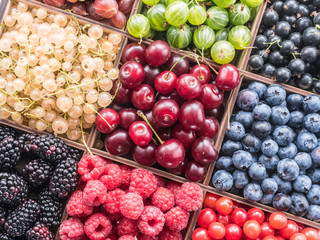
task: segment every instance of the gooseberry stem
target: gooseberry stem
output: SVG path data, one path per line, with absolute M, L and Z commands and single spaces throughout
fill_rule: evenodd
M 160 144 L 162 145 L 164 143 L 159 136 L 150 123 L 144 114 L 141 110 L 138 110 L 137 112 L 138 116 L 139 116 L 146 122 L 153 132 L 157 138 Z

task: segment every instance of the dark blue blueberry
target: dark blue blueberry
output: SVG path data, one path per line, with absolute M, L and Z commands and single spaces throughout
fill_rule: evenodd
M 246 129 L 250 128 L 254 120 L 252 112 L 248 112 L 241 110 L 239 111 L 238 111 L 235 117 L 235 121 L 237 121 L 243 124 L 243 125 Z
M 274 198 L 274 194 L 264 194 L 262 198 L 261 197 L 260 202 L 263 204 L 268 205 L 272 204 L 273 198 Z
M 249 89 L 244 89 L 240 91 L 238 95 L 237 102 L 238 107 L 242 109 L 242 110 L 251 111 L 252 111 L 254 107 L 258 104 L 259 100 L 258 94 L 254 91 Z
M 316 113 L 311 113 L 307 115 L 306 115 L 303 121 L 303 124 L 304 128 L 308 130 L 309 132 L 316 133 L 320 131 L 320 115 Z
M 318 148 L 320 145 L 320 138 L 318 138 Z
M 297 179 L 295 181 L 294 179 L 293 186 L 294 190 L 301 193 L 305 193 L 309 191 L 312 185 L 312 181 L 311 180 L 308 176 L 304 175 L 299 175 Z
M 285 101 L 286 97 L 286 93 L 285 89 L 281 86 L 277 84 L 273 84 L 268 87 L 264 94 L 264 98 L 268 104 L 272 106 L 279 105 L 284 101 Z
M 230 193 L 235 195 L 239 195 L 243 193 L 242 192 L 241 190 L 236 188 L 237 187 L 232 186 L 232 188 L 227 191 Z
M 232 122 L 231 121 L 230 128 L 226 130 L 226 136 L 231 140 L 235 141 L 239 141 L 244 137 L 245 133 L 245 129 L 243 125 L 239 122 L 234 122 L 236 121 Z
M 228 172 L 224 170 L 219 170 L 213 175 L 212 179 L 212 183 L 214 187 L 221 191 L 228 191 L 233 185 L 233 180 L 232 175 Z
M 303 132 L 299 134 L 296 141 L 296 145 L 299 150 L 305 152 L 310 152 L 317 147 L 318 143 L 318 141 L 316 137 L 313 133 L 305 132 Z
M 274 196 L 272 204 L 275 209 L 279 211 L 287 211 L 291 206 L 292 202 L 291 197 L 287 194 L 281 193 L 279 193 Z
M 268 171 L 271 171 L 275 170 L 279 161 L 279 160 L 278 156 L 274 155 L 276 156 L 268 157 L 264 155 L 260 155 L 260 158 L 259 156 L 258 162 L 264 165 Z
M 286 146 L 290 143 L 294 141 L 295 137 L 295 133 L 290 127 L 283 125 L 285 126 L 279 126 L 274 129 L 273 134 L 273 140 L 280 146 Z
M 297 149 L 296 145 L 294 143 L 290 143 L 288 146 L 282 147 L 279 148 L 278 155 L 280 159 L 288 158 L 292 159 L 296 155 L 298 150 Z
M 315 164 L 320 165 L 320 147 L 316 147 L 311 153 L 311 157 L 314 163 L 317 163 Z
M 272 106 L 271 120 L 274 125 L 284 125 L 288 122 L 290 118 L 290 114 L 289 110 L 285 107 L 281 106 L 274 106 L 273 108 Z
M 305 113 L 314 113 L 319 111 L 320 109 L 320 97 L 316 95 L 310 95 L 306 97 L 305 97 L 303 101 L 303 105 L 302 106 Z
M 251 134 L 246 134 L 242 140 L 241 142 L 242 144 L 243 150 L 249 151 L 251 153 L 256 153 L 260 151 L 261 145 L 261 140 L 255 136 Z
M 318 185 L 314 184 L 308 192 L 307 194 L 307 198 L 310 204 L 313 204 L 320 205 L 320 185 Z
M 267 104 L 260 102 L 254 107 L 254 108 L 252 112 L 253 113 L 253 117 L 257 120 L 264 121 L 270 120 L 269 119 L 271 115 L 271 109 Z
M 274 140 L 271 139 L 263 141 L 261 147 L 261 151 L 265 156 L 270 157 L 274 156 L 278 153 L 279 149 L 279 147 L 278 145 Z
M 319 222 L 320 220 L 320 206 L 316 205 L 310 205 L 308 211 L 308 212 L 306 216 L 306 218 L 312 221 Z
M 270 123 L 266 121 L 256 121 L 252 124 L 252 128 L 251 129 L 253 134 L 259 138 L 262 139 L 266 137 L 271 133 L 272 129 L 272 127 Z
M 249 152 L 241 150 L 237 150 L 232 156 L 232 161 L 234 166 L 239 169 L 244 171 L 248 169 L 253 162 L 253 160 L 252 156 Z
M 255 81 L 253 82 L 252 82 L 248 85 L 248 89 L 253 90 L 258 94 L 259 98 L 262 98 L 264 94 L 265 90 L 266 92 L 267 86 L 265 84 L 260 82 Z
M 261 185 L 262 189 L 265 192 L 263 193 L 270 194 L 275 194 L 278 190 L 278 185 L 276 181 L 272 178 L 267 178 L 263 180 Z
M 223 154 L 228 156 L 232 156 L 234 152 L 239 151 L 237 150 L 242 150 L 242 144 L 240 142 L 236 142 L 231 140 L 227 140 L 227 141 L 223 143 L 222 148 L 221 150 Z
M 254 162 L 255 163 L 252 163 L 248 170 L 248 173 L 251 179 L 256 180 L 262 180 L 266 178 L 267 176 L 267 172 L 265 166 L 262 164 Z
M 259 184 L 255 183 L 250 183 L 248 184 L 247 184 L 243 191 L 244 197 L 247 200 L 251 202 L 258 202 L 263 196 L 263 192 Z
M 305 116 L 301 111 L 294 111 L 290 113 L 290 118 L 288 124 L 289 126 L 294 128 L 298 128 L 302 127 L 303 123 L 303 120 Z
M 312 159 L 310 155 L 310 154 L 302 152 L 298 152 L 300 153 L 297 153 L 295 157 L 293 159 L 297 164 L 298 165 L 300 170 L 305 170 L 311 167 L 312 165 Z
M 249 182 L 249 179 L 247 173 L 244 171 L 239 170 L 235 170 L 233 174 L 234 186 L 239 189 L 243 189 Z
M 227 156 L 222 156 L 217 159 L 215 167 L 219 170 L 221 170 L 232 171 L 234 168 L 231 157 Z
M 288 159 L 284 159 L 280 160 L 277 166 L 277 174 L 284 180 L 288 181 L 292 181 L 296 179 L 299 175 L 299 168 L 297 164 L 294 160 L 290 159 L 286 158 Z
M 287 107 L 287 103 L 288 102 L 284 101 L 279 105 L 277 106 L 280 106 Z
M 297 216 L 303 216 L 307 213 L 309 208 L 309 204 L 308 201 L 304 195 L 304 194 L 294 192 L 291 194 L 291 198 L 292 202 L 290 209 L 288 210 L 293 214 Z
M 292 190 L 292 183 L 289 181 L 285 181 L 280 178 L 277 174 L 273 174 L 275 175 L 272 175 L 272 178 L 277 182 L 278 186 L 278 192 L 285 193 L 290 193 Z
M 315 183 L 320 183 L 320 169 L 318 168 L 313 168 L 308 170 L 307 169 L 307 174 L 315 185 Z
M 290 94 L 287 98 L 288 109 L 291 111 L 300 110 L 302 107 L 302 105 L 304 97 L 299 94 Z

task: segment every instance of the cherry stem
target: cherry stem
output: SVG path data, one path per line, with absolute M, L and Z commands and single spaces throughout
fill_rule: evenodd
M 218 75 L 218 72 L 204 59 L 206 58 L 202 58 L 202 59 L 209 67 L 209 69 L 210 67 L 212 71 L 217 75 Z
M 137 112 L 138 116 L 139 116 L 146 122 L 153 132 L 157 138 L 160 144 L 162 145 L 164 142 L 159 136 L 150 123 L 147 118 L 141 110 L 138 110 Z
M 120 83 L 121 84 L 119 80 L 117 88 L 111 100 L 111 104 L 112 103 L 116 96 L 120 87 Z
M 200 63 L 198 59 L 198 56 L 196 56 L 195 59 L 199 67 L 200 74 L 200 78 L 203 79 L 204 79 L 201 69 Z M 202 58 L 204 58 L 203 55 L 204 57 L 203 53 L 203 49 L 202 52 Z
M 187 57 L 188 56 L 190 56 L 194 54 L 189 54 L 187 55 L 186 55 L 182 57 L 176 62 L 174 64 L 171 68 L 166 76 L 166 80 L 167 79 L 169 78 L 169 74 L 171 73 L 174 68 L 180 61 L 181 60 Z

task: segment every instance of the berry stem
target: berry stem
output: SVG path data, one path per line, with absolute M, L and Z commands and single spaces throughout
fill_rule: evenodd
M 162 145 L 164 143 L 162 139 L 161 141 L 161 139 L 157 133 L 151 125 L 150 123 L 144 114 L 141 110 L 138 110 L 137 112 L 138 116 L 139 116 L 146 122 L 153 132 L 157 138 L 160 144 Z
M 171 68 L 166 76 L 166 79 L 168 79 L 169 75 L 172 71 L 174 68 L 180 61 L 181 60 L 187 57 L 188 56 L 190 56 L 194 54 L 189 54 L 187 55 L 186 55 L 182 57 L 176 62 L 174 64 Z

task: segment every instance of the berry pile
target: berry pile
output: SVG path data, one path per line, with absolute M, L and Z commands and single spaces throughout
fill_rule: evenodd
M 83 181 L 77 191 L 73 193 L 66 207 L 67 213 L 72 217 L 63 222 L 60 227 L 59 233 L 61 239 L 86 239 L 85 236 L 91 240 L 102 239 L 116 240 L 145 239 L 167 240 L 171 239 L 182 240 L 182 234 L 179 232 L 187 227 L 190 214 L 191 211 L 196 211 L 201 207 L 203 200 L 203 193 L 200 187 L 193 183 L 186 183 L 182 184 L 172 181 L 167 183 L 160 177 L 153 175 L 150 171 L 142 169 L 133 169 L 127 166 L 114 164 L 112 161 L 93 155 L 86 155 L 80 161 L 78 167 L 78 171 Z
M 216 163 L 216 171 L 213 176 L 212 183 L 218 189 L 224 191 L 230 191 L 236 194 L 243 192 L 244 197 L 249 201 L 272 205 L 276 209 L 280 211 L 289 211 L 296 216 L 304 216 L 313 221 L 320 221 L 320 147 L 319 143 L 320 133 L 320 97 L 316 95 L 311 95 L 304 97 L 298 94 L 288 94 L 282 86 L 275 84 L 268 86 L 259 82 L 251 82 L 247 87 L 240 91 L 237 100 L 238 110 L 233 114 L 230 125 L 226 132 L 226 139 L 222 145 L 221 154 Z
M 204 200 L 203 208 L 200 212 L 197 221 L 199 227 L 195 229 L 192 236 L 192 240 L 219 240 L 223 239 L 228 240 L 253 239 L 258 240 L 283 240 L 287 239 L 294 240 L 320 240 L 320 233 L 316 230 L 310 227 L 306 227 L 302 224 L 287 219 L 285 215 L 279 212 L 275 212 L 267 215 L 259 208 L 251 208 L 233 201 L 226 197 L 220 197 L 208 192 Z
M 318 52 L 320 41 L 320 33 L 318 30 L 320 22 L 320 13 L 319 15 L 320 5 L 318 1 L 272 0 L 269 5 L 264 14 L 260 28 L 260 32 L 257 36 L 254 45 L 257 49 L 253 51 L 253 54 L 248 62 L 251 69 L 265 76 L 276 80 L 283 83 L 288 83 L 303 89 L 312 90 L 320 94 L 319 56 Z
M 219 129 L 219 123 L 217 119 L 221 117 L 221 109 L 224 96 L 223 91 L 230 91 L 237 86 L 240 80 L 240 75 L 237 69 L 232 65 L 228 64 L 221 66 L 215 80 L 211 79 L 211 72 L 207 65 L 201 64 L 196 65 L 191 68 L 188 60 L 175 54 L 171 54 L 170 48 L 166 42 L 158 40 L 146 47 L 142 44 L 132 43 L 127 45 L 123 52 L 122 59 L 123 64 L 120 70 L 118 85 L 111 92 L 115 94 L 115 103 L 113 109 L 109 108 L 102 110 L 97 117 L 95 124 L 98 130 L 106 135 L 104 141 L 106 150 L 113 155 L 123 155 L 131 152 L 135 161 L 143 165 L 151 166 L 157 163 L 171 172 L 178 174 L 184 173 L 187 178 L 192 181 L 202 181 L 207 171 L 207 166 L 217 159 L 218 154 L 212 140 L 216 135 Z M 193 159 L 188 159 L 188 150 Z
M 54 238 L 53 234 L 59 225 L 62 216 L 64 200 L 76 189 L 78 182 L 77 164 L 80 158 L 80 153 L 78 150 L 69 148 L 59 139 L 51 135 L 44 135 L 40 136 L 33 134 L 28 134 L 24 133 L 19 135 L 14 129 L 0 125 L 0 166 L 0 180 L 1 184 L 0 193 L 0 240 L 7 239 L 49 240 Z M 34 199 L 35 195 L 40 197 Z

